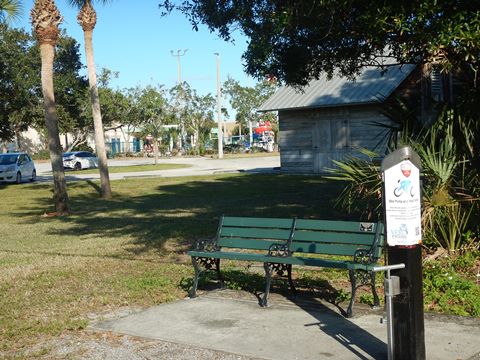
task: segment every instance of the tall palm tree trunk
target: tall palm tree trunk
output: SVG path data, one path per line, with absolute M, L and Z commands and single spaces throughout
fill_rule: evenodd
M 96 75 L 96 71 L 94 61 L 92 38 L 93 30 L 84 31 L 85 48 L 89 81 L 89 87 L 92 106 L 92 111 L 94 123 L 95 140 L 97 156 L 99 160 L 99 167 L 101 183 L 101 189 L 102 197 L 107 199 L 112 197 L 109 175 L 108 165 L 105 144 L 103 125 L 100 106 Z
M 68 198 L 66 181 L 64 171 L 62 153 L 62 149 L 59 136 L 57 115 L 55 105 L 53 77 L 54 45 L 45 43 L 40 45 L 40 55 L 42 60 L 41 75 L 42 90 L 44 99 L 45 121 L 48 134 L 48 145 L 52 166 L 54 181 L 54 199 L 56 212 L 63 215 L 69 213 Z
M 55 52 L 54 47 L 57 41 L 59 33 L 58 26 L 62 19 L 57 9 L 53 0 L 36 0 L 33 8 L 31 14 L 33 29 L 36 35 L 40 45 L 41 67 L 41 77 L 42 89 L 44 100 L 45 120 L 48 136 L 48 144 L 52 166 L 54 181 L 54 199 L 56 212 L 61 215 L 69 214 L 69 201 L 63 165 L 62 150 L 60 142 L 55 104 L 53 77 L 53 64 Z

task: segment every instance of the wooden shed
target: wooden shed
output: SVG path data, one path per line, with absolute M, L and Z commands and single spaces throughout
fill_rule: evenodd
M 333 167 L 332 160 L 342 160 L 348 155 L 360 155 L 358 150 L 364 148 L 385 153 L 387 130 L 377 124 L 388 124 L 392 121 L 386 117 L 381 110 L 381 105 L 395 93 L 415 70 L 416 65 L 404 65 L 402 66 L 390 66 L 386 72 L 374 67 L 366 67 L 354 82 L 342 77 L 334 77 L 329 80 L 325 77 L 312 81 L 308 86 L 301 90 L 290 87 L 282 87 L 262 105 L 259 111 L 278 111 L 280 132 L 279 141 L 282 171 L 294 173 L 325 173 L 325 168 Z

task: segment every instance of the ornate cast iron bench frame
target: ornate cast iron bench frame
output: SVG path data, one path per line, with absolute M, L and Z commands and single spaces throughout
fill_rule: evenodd
M 292 266 L 319 267 L 335 268 L 348 270 L 351 284 L 351 297 L 346 316 L 352 317 L 357 287 L 370 284 L 374 300 L 374 306 L 380 305 L 375 286 L 375 274 L 372 270 L 382 256 L 383 246 L 383 225 L 379 223 L 370 223 L 300 219 L 241 218 L 237 217 L 222 217 L 215 238 L 197 241 L 194 249 L 189 252 L 195 272 L 190 297 L 195 298 L 199 279 L 202 269 L 216 271 L 220 284 L 224 287 L 224 280 L 220 270 L 220 259 L 254 262 L 263 262 L 265 273 L 265 291 L 259 305 L 267 306 L 273 273 L 282 276 L 286 274 L 291 290 L 296 291 L 292 279 Z M 345 256 L 347 260 L 338 260 L 326 255 L 336 255 Z

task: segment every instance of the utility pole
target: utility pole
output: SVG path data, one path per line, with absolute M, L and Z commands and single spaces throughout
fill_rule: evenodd
M 221 96 L 220 70 L 220 57 L 219 53 L 213 53 L 216 55 L 217 73 L 217 112 L 218 134 L 218 158 L 221 159 L 223 158 L 223 142 L 222 119 Z
M 181 50 L 177 50 L 176 54 L 173 50 L 171 50 L 171 54 L 172 56 L 177 58 L 177 64 L 178 72 L 177 81 L 179 87 L 180 85 L 180 92 L 182 92 L 181 85 L 182 87 L 181 70 L 181 57 L 185 55 L 188 50 L 189 49 L 184 49 L 183 51 Z M 180 116 L 180 130 L 181 134 L 180 139 L 180 149 L 182 149 L 184 144 L 186 143 L 186 137 L 183 119 Z
M 188 50 L 189 49 L 184 49 L 183 51 L 181 50 L 177 50 L 176 54 L 173 50 L 171 50 L 171 54 L 172 56 L 177 58 L 178 72 L 178 85 L 181 85 L 182 82 L 181 77 L 181 62 L 180 58 L 185 55 Z

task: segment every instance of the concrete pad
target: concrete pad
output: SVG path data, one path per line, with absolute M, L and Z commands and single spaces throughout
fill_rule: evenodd
M 386 359 L 386 324 L 381 324 L 379 314 L 361 312 L 352 319 L 347 319 L 328 306 L 318 303 L 313 307 L 309 304 L 286 302 L 266 308 L 259 307 L 256 301 L 234 299 L 211 296 L 204 296 L 194 299 L 189 299 L 162 305 L 118 319 L 105 321 L 94 324 L 91 328 L 98 331 L 107 331 L 195 346 L 258 358 L 283 360 L 302 359 Z M 467 318 L 462 321 L 451 317 L 442 317 L 438 318 L 427 316 L 425 320 L 427 359 L 470 359 L 480 352 L 480 320 Z

